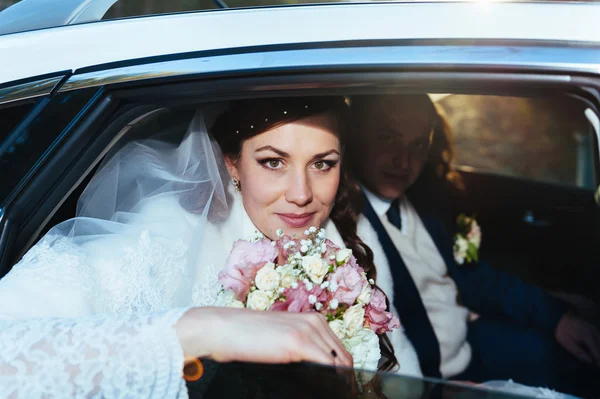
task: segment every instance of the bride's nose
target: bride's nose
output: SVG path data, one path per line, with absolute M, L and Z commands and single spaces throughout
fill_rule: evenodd
M 304 206 L 311 202 L 313 197 L 310 179 L 306 171 L 300 171 L 294 174 L 288 182 L 288 186 L 287 188 L 285 197 L 288 202 L 293 203 L 299 206 Z

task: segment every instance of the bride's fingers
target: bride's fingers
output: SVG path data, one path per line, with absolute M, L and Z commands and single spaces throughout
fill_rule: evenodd
M 324 316 L 317 313 L 312 313 L 311 322 L 317 333 L 321 338 L 325 348 L 324 349 L 328 351 L 329 355 L 333 358 L 336 365 L 341 366 L 351 367 L 353 362 L 350 354 L 333 332 L 329 326 Z

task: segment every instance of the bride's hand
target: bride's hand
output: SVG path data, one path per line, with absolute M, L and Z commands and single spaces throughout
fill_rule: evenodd
M 317 313 L 264 312 L 242 309 L 206 307 L 191 309 L 179 320 L 175 327 L 186 356 L 201 357 L 209 357 L 220 362 L 235 361 L 270 363 L 286 363 L 304 361 L 340 366 L 352 366 L 352 357 L 329 327 L 324 317 Z

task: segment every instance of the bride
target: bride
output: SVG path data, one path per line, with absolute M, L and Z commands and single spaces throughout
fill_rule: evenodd
M 53 227 L 0 282 L 0 388 L 7 397 L 105 396 L 138 397 L 187 397 L 182 371 L 185 357 L 210 357 L 219 361 L 244 361 L 278 363 L 308 361 L 341 366 L 352 366 L 352 358 L 332 332 L 324 318 L 317 314 L 255 311 L 217 307 L 217 277 L 235 240 L 249 237 L 257 230 L 272 239 L 280 227 L 290 234 L 301 234 L 309 226 L 322 226 L 333 243 L 350 248 L 370 278 L 374 278 L 385 293 L 390 293 L 389 265 L 373 265 L 373 253 L 359 237 L 373 233 L 356 230 L 359 211 L 357 188 L 345 172 L 344 147 L 347 106 L 341 97 L 244 100 L 235 102 L 215 123 L 211 131 L 217 142 L 208 135 L 202 110 L 196 113 L 183 140 L 175 145 L 159 139 L 137 140 L 111 153 L 87 187 L 78 202 L 77 217 Z M 421 376 L 416 353 L 400 329 L 381 337 L 381 370 L 399 370 L 404 374 Z

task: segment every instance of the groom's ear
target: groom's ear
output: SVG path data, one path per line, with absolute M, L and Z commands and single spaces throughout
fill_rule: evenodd
M 239 180 L 239 176 L 237 166 L 237 160 L 229 156 L 225 156 L 225 160 L 226 166 L 231 177 Z

